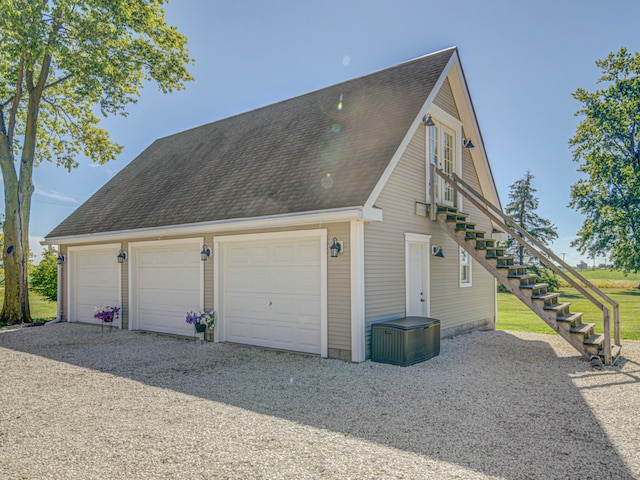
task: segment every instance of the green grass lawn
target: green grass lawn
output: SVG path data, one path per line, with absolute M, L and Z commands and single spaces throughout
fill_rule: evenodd
M 29 291 L 30 308 L 33 321 L 49 321 L 55 319 L 57 314 L 57 303 L 47 300 L 33 291 Z M 4 288 L 0 288 L 0 309 L 2 305 L 4 297 Z
M 508 293 L 498 293 L 498 321 L 496 327 L 501 330 L 512 330 L 543 333 L 555 333 L 549 326 L 526 307 L 515 295 Z M 611 288 L 603 288 L 603 291 L 620 304 L 620 320 L 621 338 L 626 339 L 640 339 L 640 290 L 632 288 L 619 289 Z M 583 319 L 584 323 L 596 323 L 596 331 L 602 334 L 602 312 L 581 296 L 575 289 L 564 287 L 557 292 L 561 294 L 560 301 L 571 303 L 571 312 L 584 312 Z M 617 280 L 613 276 L 610 280 Z M 611 320 L 613 326 L 613 314 Z
M 609 288 L 632 289 L 636 287 L 640 284 L 640 273 L 632 274 L 632 273 L 625 275 L 619 271 L 604 269 L 589 269 L 585 270 L 579 270 L 580 274 L 599 288 Z

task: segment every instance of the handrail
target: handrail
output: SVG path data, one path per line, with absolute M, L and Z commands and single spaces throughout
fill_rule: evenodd
M 619 304 L 603 292 L 562 260 L 558 256 L 516 223 L 514 219 L 492 204 L 454 173 L 449 176 L 431 164 L 430 186 L 431 200 L 431 205 L 435 207 L 435 185 L 433 171 L 436 174 L 477 207 L 485 212 L 487 216 L 508 232 L 518 242 L 524 246 L 542 262 L 580 292 L 598 308 L 603 311 L 603 319 L 605 338 L 604 350 L 606 364 L 611 364 L 611 330 L 609 309 L 591 294 L 586 288 L 590 289 L 613 307 L 614 315 L 614 337 L 616 345 L 620 345 Z M 583 283 L 579 283 L 549 260 L 553 260 L 562 266 Z M 435 208 L 432 208 L 432 219 L 435 213 Z M 519 232 L 522 236 L 515 233 L 512 228 Z M 541 254 L 538 249 L 542 251 L 545 255 Z

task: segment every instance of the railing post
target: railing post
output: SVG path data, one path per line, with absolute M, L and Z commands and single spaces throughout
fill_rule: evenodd
M 604 356 L 606 365 L 612 365 L 611 348 L 611 335 L 610 316 L 609 309 L 605 307 L 603 310 L 603 319 L 604 337 L 605 335 L 604 344 Z
M 614 308 L 614 337 L 615 345 L 621 346 L 620 329 L 620 316 L 619 307 L 617 304 Z

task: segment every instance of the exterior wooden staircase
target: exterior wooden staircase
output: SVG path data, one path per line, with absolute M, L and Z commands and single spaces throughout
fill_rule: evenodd
M 612 365 L 620 355 L 619 312 L 618 304 L 601 291 L 516 224 L 515 221 L 491 204 L 456 175 L 449 176 L 431 165 L 431 207 L 431 218 L 439 223 L 445 232 L 473 258 L 578 351 L 595 365 Z M 559 293 L 548 293 L 548 284 L 538 283 L 536 275 L 525 266 L 515 264 L 513 257 L 505 255 L 506 248 L 498 244 L 496 240 L 486 237 L 486 233 L 476 229 L 476 225 L 468 221 L 469 215 L 461 212 L 454 206 L 436 205 L 434 183 L 436 175 L 451 185 L 454 189 L 488 216 L 491 220 L 524 246 L 546 266 L 551 269 L 598 307 L 603 313 L 604 333 L 595 333 L 595 323 L 584 323 L 582 313 L 570 312 L 570 303 L 561 302 Z M 610 310 L 603 302 L 610 304 L 614 312 L 615 343 L 611 343 Z

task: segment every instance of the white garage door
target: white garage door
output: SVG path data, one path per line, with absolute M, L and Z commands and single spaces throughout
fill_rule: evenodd
M 109 245 L 110 246 L 70 248 L 68 252 L 69 278 L 69 321 L 101 324 L 99 320 L 94 319 L 95 308 L 99 306 L 108 306 L 121 307 L 120 282 L 120 276 L 121 268 L 117 261 L 119 246 Z M 113 324 L 115 326 L 121 326 L 121 318 Z
M 321 295 L 321 261 L 318 237 L 306 239 L 284 239 L 230 243 L 223 245 L 222 281 L 224 318 L 224 339 L 229 341 L 273 348 L 321 354 L 321 320 L 322 316 Z
M 146 245 L 132 244 L 132 256 L 134 256 L 134 275 L 132 289 L 133 296 L 132 302 L 135 313 L 134 329 L 181 335 L 194 335 L 194 327 L 184 322 L 187 311 L 200 309 L 202 304 L 203 278 L 200 255 L 201 241 L 190 243 L 173 243 Z

